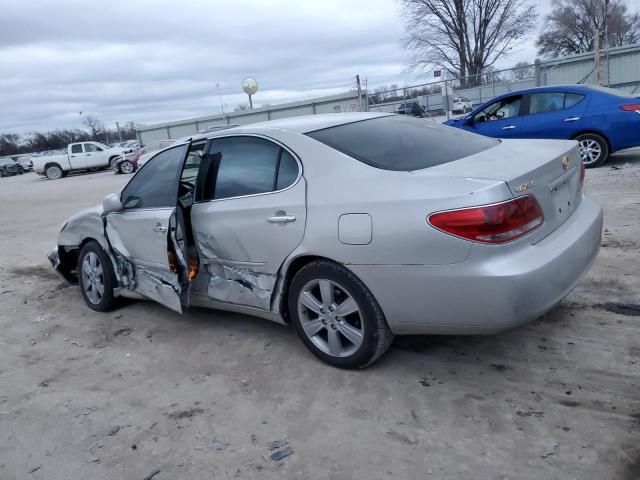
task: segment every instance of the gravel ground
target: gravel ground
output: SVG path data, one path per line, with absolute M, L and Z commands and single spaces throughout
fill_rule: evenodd
M 640 479 L 640 186 L 640 151 L 618 155 L 602 168 L 587 172 L 586 189 L 605 205 L 605 232 L 600 256 L 591 272 L 558 308 L 528 326 L 506 334 L 487 337 L 398 337 L 386 357 L 364 372 L 341 371 L 323 364 L 310 355 L 291 329 L 247 316 L 195 309 L 181 316 L 149 302 L 133 302 L 114 312 L 102 315 L 86 308 L 77 289 L 60 282 L 45 258 L 63 221 L 75 211 L 99 203 L 105 194 L 119 189 L 129 178 L 105 172 L 48 181 L 31 174 L 0 180 L 0 479 L 115 479 L 142 480 L 159 471 L 153 480 L 222 478 L 379 479 L 599 479 Z M 282 460 L 271 460 L 277 452 L 293 453 Z

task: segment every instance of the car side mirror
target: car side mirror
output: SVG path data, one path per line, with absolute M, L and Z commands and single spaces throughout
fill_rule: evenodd
M 106 214 L 123 210 L 123 206 L 118 195 L 114 193 L 112 193 L 103 198 L 103 213 Z

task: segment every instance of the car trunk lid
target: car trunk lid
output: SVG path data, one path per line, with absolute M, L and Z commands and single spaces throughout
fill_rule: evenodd
M 422 170 L 411 172 L 417 175 L 431 175 L 500 180 L 505 182 L 513 196 L 534 195 L 541 207 L 544 215 L 544 224 L 527 237 L 533 243 L 540 241 L 552 232 L 568 219 L 578 206 L 581 199 L 581 162 L 577 142 L 560 140 L 503 140 L 498 146 L 459 160 Z

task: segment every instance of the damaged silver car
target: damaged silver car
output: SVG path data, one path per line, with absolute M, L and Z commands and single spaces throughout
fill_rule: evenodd
M 108 195 L 100 206 L 77 214 L 65 223 L 50 258 L 55 269 L 71 282 L 77 282 L 88 307 L 98 311 L 113 309 L 120 297 L 150 299 L 178 312 L 189 306 L 207 307 L 249 314 L 294 326 L 306 346 L 319 358 L 337 367 L 354 368 L 370 365 L 388 349 L 394 334 L 491 334 L 511 329 L 537 318 L 558 303 L 590 268 L 599 250 L 603 209 L 583 194 L 584 172 L 576 141 L 498 140 L 404 116 L 361 113 L 318 115 L 285 119 L 204 133 L 159 152 L 138 171 L 120 193 Z

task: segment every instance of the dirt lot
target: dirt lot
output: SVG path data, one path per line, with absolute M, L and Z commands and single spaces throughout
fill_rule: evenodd
M 594 268 L 560 307 L 528 326 L 507 334 L 488 337 L 398 337 L 388 355 L 367 371 L 340 371 L 318 362 L 288 328 L 249 317 L 205 310 L 192 310 L 181 316 L 148 302 L 136 302 L 109 314 L 98 314 L 86 308 L 77 289 L 61 283 L 44 257 L 54 243 L 61 223 L 72 213 L 100 202 L 105 194 L 119 189 L 129 178 L 105 172 L 50 181 L 31 175 L 0 179 L 0 479 L 115 479 L 142 480 L 159 470 L 153 480 L 222 478 L 385 479 L 640 479 L 640 153 L 620 155 L 600 169 L 588 171 L 586 189 L 606 206 L 603 249 Z M 278 462 L 269 457 L 287 446 L 295 453 Z

